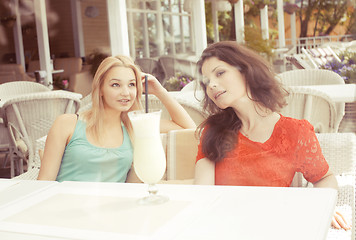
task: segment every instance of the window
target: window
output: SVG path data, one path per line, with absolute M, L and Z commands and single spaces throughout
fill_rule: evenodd
M 130 53 L 133 58 L 152 57 L 150 58 L 158 57 L 162 55 L 171 55 L 184 54 L 194 52 L 191 48 L 192 44 L 191 13 L 185 12 L 183 9 L 184 0 L 126 0 L 130 48 Z

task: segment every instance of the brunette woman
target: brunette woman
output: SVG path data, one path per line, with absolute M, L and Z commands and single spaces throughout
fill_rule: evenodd
M 329 166 L 323 155 L 312 125 L 307 120 L 299 120 L 283 116 L 277 112 L 286 104 L 285 97 L 287 93 L 275 77 L 271 68 L 264 59 L 254 52 L 234 42 L 227 41 L 212 44 L 204 50 L 198 64 L 202 78 L 201 85 L 205 92 L 204 107 L 211 115 L 198 127 L 201 135 L 197 158 L 195 176 L 196 184 L 289 187 L 296 172 L 301 172 L 305 178 L 316 187 L 338 188 L 336 178 L 329 169 Z M 338 228 L 351 229 L 340 213 L 336 213 L 332 224 Z

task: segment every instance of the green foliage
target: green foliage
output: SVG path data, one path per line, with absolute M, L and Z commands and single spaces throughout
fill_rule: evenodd
M 272 43 L 273 42 L 262 38 L 261 29 L 255 26 L 245 26 L 245 46 L 263 55 L 267 55 L 267 58 L 271 58 L 273 57 L 273 53 L 272 51 L 274 47 Z
M 249 10 L 245 13 L 246 17 L 248 18 L 252 17 L 256 17 L 260 16 L 260 9 L 261 9 L 266 5 L 275 5 L 275 1 L 271 0 L 252 0 L 244 2 L 245 6 L 245 9 L 247 6 Z
M 231 40 L 231 37 L 234 26 L 233 19 L 233 15 L 232 11 L 228 11 L 230 12 L 218 12 L 218 27 L 219 37 L 220 41 L 229 40 Z M 207 38 L 208 43 L 213 43 L 214 41 L 214 31 L 212 15 L 212 7 L 211 2 L 206 2 L 205 5 L 206 26 Z
M 307 28 L 312 27 L 313 29 L 313 36 L 318 36 L 328 35 L 334 30 L 337 25 L 343 24 L 343 20 L 348 13 L 348 6 L 349 0 L 324 1 L 326 0 L 301 0 L 301 8 L 297 11 L 297 15 L 301 18 L 301 32 L 300 37 L 307 37 L 310 32 Z M 312 25 L 309 23 L 314 22 Z
M 69 82 L 68 78 L 63 78 L 59 76 L 54 76 L 53 79 L 53 86 L 59 89 L 67 89 L 69 84 Z
M 177 71 L 176 76 L 170 78 L 165 82 L 164 87 L 169 91 L 179 91 L 185 86 L 193 80 L 193 79 L 191 76 L 185 75 L 180 72 L 178 72 Z
M 97 69 L 101 63 L 105 58 L 109 56 L 109 54 L 104 53 L 97 49 L 95 49 L 92 53 L 87 56 L 86 60 L 91 66 L 90 72 L 93 77 L 94 77 L 95 74 Z
M 350 52 L 346 51 L 339 54 L 339 55 L 341 62 L 334 60 L 327 63 L 320 67 L 323 69 L 327 69 L 335 72 L 341 76 L 344 79 L 345 83 L 356 83 L 356 53 L 354 52 Z

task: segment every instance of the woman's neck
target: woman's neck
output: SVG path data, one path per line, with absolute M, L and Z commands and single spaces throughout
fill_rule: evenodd
M 241 133 L 250 139 L 253 139 L 257 141 L 262 141 L 269 137 L 273 130 L 275 123 L 279 120 L 279 115 L 273 112 L 269 109 L 254 102 L 250 100 L 239 104 L 239 105 L 234 108 L 235 112 L 241 121 L 242 123 L 240 130 Z
M 118 121 L 122 122 L 121 121 L 121 112 L 111 110 L 107 109 L 105 109 L 103 114 L 102 119 L 104 125 L 108 125 L 117 124 Z

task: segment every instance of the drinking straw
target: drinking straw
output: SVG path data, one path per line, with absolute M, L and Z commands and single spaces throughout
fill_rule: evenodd
M 149 76 L 145 75 L 145 112 L 148 113 L 148 82 L 147 77 Z

